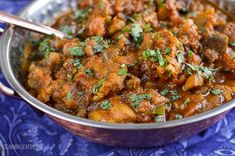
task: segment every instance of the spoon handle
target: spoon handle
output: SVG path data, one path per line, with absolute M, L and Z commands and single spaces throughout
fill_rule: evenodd
M 0 11 L 0 22 L 6 23 L 14 25 L 31 30 L 41 33 L 49 35 L 55 34 L 54 35 L 59 38 L 64 38 L 66 36 L 63 32 L 59 31 L 47 26 L 39 24 L 36 24 L 22 19 L 18 17 L 7 13 L 2 11 Z

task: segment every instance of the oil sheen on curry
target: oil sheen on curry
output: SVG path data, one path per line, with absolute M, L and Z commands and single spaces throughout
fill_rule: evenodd
M 53 26 L 67 34 L 67 38 L 59 39 L 53 36 L 35 36 L 32 42 L 26 44 L 24 48 L 26 56 L 32 60 L 27 70 L 27 88 L 31 94 L 44 103 L 59 110 L 82 118 L 86 118 L 97 121 L 117 123 L 156 123 L 188 117 L 217 107 L 233 99 L 235 91 L 235 58 L 235 22 L 226 15 L 203 0 L 86 0 L 80 0 L 77 8 L 60 17 Z

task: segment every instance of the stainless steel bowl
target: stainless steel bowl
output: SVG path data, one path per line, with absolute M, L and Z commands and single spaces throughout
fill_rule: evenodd
M 93 121 L 86 119 L 84 119 L 61 112 L 39 101 L 28 93 L 24 88 L 22 84 L 23 75 L 20 66 L 21 57 L 23 53 L 22 48 L 23 44 L 29 39 L 32 33 L 19 28 L 9 27 L 4 33 L 1 38 L 0 45 L 0 62 L 2 71 L 12 88 L 26 101 L 32 106 L 46 114 L 50 117 L 57 123 L 66 129 L 74 133 L 89 139 L 90 140 L 95 142 L 113 146 L 132 147 L 147 147 L 163 145 L 192 135 L 193 134 L 203 131 L 223 117 L 231 109 L 235 106 L 235 99 L 215 109 L 200 114 L 195 116 L 173 121 L 169 121 L 162 123 L 140 124 L 115 124 Z M 37 23 L 51 24 L 57 15 L 71 8 L 73 9 L 76 6 L 77 0 L 52 0 L 48 1 L 36 0 L 23 9 L 18 15 L 21 17 Z M 220 5 L 226 8 L 226 10 L 235 14 L 235 2 L 232 0 L 219 0 Z M 0 82 L 0 88 L 10 95 L 13 95 L 14 91 L 3 87 Z

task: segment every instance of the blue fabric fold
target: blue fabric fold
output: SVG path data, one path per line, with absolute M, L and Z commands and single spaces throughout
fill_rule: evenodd
M 12 156 L 18 155 L 21 156 L 60 156 L 58 155 L 68 156 L 99 155 L 104 156 L 129 155 L 133 156 L 142 155 L 146 156 L 151 155 L 155 156 L 159 155 L 170 156 L 210 156 L 219 155 L 224 156 L 235 155 L 235 108 L 224 118 L 210 128 L 198 134 L 186 139 L 167 145 L 160 147 L 144 149 L 131 149 L 110 147 L 90 142 L 83 138 L 75 135 L 65 130 L 45 116 L 39 118 L 29 105 L 22 101 L 13 99 L 0 95 L 0 151 L 1 155 Z M 0 9 L 14 14 L 27 4 L 30 0 L 0 0 Z M 0 72 L 0 81 L 7 85 L 7 83 L 4 77 Z

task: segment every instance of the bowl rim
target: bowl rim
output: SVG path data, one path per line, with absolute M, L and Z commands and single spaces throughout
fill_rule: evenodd
M 12 37 L 14 31 L 14 27 L 10 27 L 4 31 L 1 37 L 0 44 L 0 65 L 3 73 L 7 81 L 11 86 L 26 102 L 50 116 L 59 119 L 81 125 L 86 126 L 97 128 L 109 129 L 124 130 L 139 130 L 158 129 L 174 127 L 181 126 L 201 121 L 215 116 L 230 110 L 235 106 L 235 99 L 232 100 L 214 109 L 186 118 L 158 123 L 140 123 L 136 124 L 132 123 L 116 123 L 100 122 L 82 118 L 78 117 L 62 112 L 43 103 L 38 100 L 29 94 L 27 90 L 23 87 L 17 79 L 13 72 L 10 61 L 10 54 L 9 56 L 10 51 L 9 47 L 11 43 Z M 23 18 L 27 16 L 27 12 L 33 7 L 38 5 L 43 2 L 40 0 L 35 1 L 31 2 L 22 9 L 17 15 Z M 46 5 L 52 1 L 48 1 L 44 4 Z

